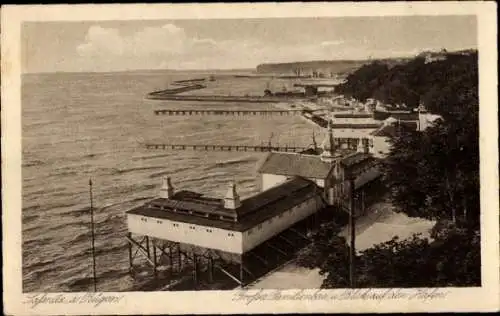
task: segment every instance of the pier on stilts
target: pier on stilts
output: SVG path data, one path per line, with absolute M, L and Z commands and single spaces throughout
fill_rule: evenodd
M 215 110 L 211 109 L 195 110 L 185 110 L 174 109 L 170 110 L 154 110 L 155 115 L 178 116 L 192 116 L 196 115 L 201 116 L 284 116 L 301 115 L 303 111 L 301 110 L 236 110 Z
M 179 144 L 144 144 L 147 149 L 177 150 L 189 150 L 212 151 L 227 152 L 231 151 L 242 152 L 270 152 L 274 151 L 285 152 L 301 152 L 306 150 L 306 147 L 296 146 L 286 146 L 275 145 L 277 146 L 269 145 L 267 146 L 263 145 L 259 146 L 249 145 L 213 145 Z
M 198 151 L 237 152 L 280 152 L 303 153 L 312 147 L 283 145 L 275 144 L 277 145 L 269 144 L 254 145 L 232 144 L 225 145 L 219 144 L 185 144 L 163 143 L 147 143 L 144 145 L 147 149 L 154 150 L 173 150 L 182 151 L 189 150 Z M 341 148 L 347 148 L 356 150 L 358 147 L 360 142 L 366 142 L 369 146 L 373 147 L 373 140 L 369 139 L 351 138 L 335 138 L 337 145 Z

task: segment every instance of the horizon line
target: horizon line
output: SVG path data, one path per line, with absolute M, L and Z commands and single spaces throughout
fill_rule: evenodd
M 416 53 L 409 53 L 408 55 L 379 57 L 368 56 L 363 58 L 341 59 L 330 59 L 294 61 L 286 62 L 263 62 L 253 67 L 245 68 L 220 68 L 198 69 L 194 68 L 176 69 L 143 68 L 133 69 L 122 69 L 98 71 L 67 71 L 63 70 L 59 71 L 21 72 L 21 75 L 41 74 L 72 73 L 110 73 L 133 72 L 137 72 L 146 71 L 150 72 L 155 71 L 188 72 L 192 72 L 229 71 L 257 71 L 257 67 L 261 65 L 286 64 L 320 62 L 331 62 L 368 61 L 393 60 L 402 59 L 415 58 L 420 54 L 427 52 L 439 52 L 442 50 L 428 50 L 424 49 Z M 447 53 L 455 53 L 472 50 L 478 51 L 477 47 L 472 48 L 466 48 L 455 50 L 451 50 L 449 51 L 444 48 Z

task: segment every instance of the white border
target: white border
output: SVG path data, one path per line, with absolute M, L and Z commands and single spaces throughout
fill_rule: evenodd
M 162 5 L 158 4 L 122 5 L 73 5 L 3 6 L 1 11 L 2 35 L 1 49 L 2 65 L 2 178 L 4 278 L 4 310 L 6 314 L 24 315 L 67 314 L 142 314 L 189 313 L 193 314 L 218 313 L 224 314 L 232 313 L 371 312 L 427 312 L 450 311 L 490 311 L 499 309 L 499 275 L 498 160 L 497 81 L 496 2 L 437 2 L 373 3 L 291 3 Z M 22 21 L 134 20 L 177 19 L 303 17 L 350 16 L 386 16 L 391 15 L 477 15 L 478 35 L 480 86 L 480 157 L 482 223 L 481 227 L 483 287 L 452 289 L 445 299 L 425 301 L 404 299 L 400 300 L 298 301 L 267 301 L 248 305 L 232 300 L 234 293 L 214 291 L 208 292 L 153 292 L 149 293 L 127 292 L 120 304 L 103 304 L 97 307 L 87 304 L 72 305 L 68 304 L 41 305 L 31 310 L 23 302 L 27 296 L 22 294 L 21 257 L 21 173 L 20 40 L 20 26 Z M 336 293 L 343 290 L 333 290 L 327 292 Z

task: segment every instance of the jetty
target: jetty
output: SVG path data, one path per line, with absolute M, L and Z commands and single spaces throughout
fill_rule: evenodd
M 187 144 L 165 143 L 147 143 L 144 145 L 147 149 L 166 150 L 176 150 L 183 151 L 187 150 L 202 151 L 211 151 L 228 152 L 232 151 L 255 152 L 280 152 L 303 153 L 312 149 L 311 147 L 299 146 L 281 145 L 277 144 L 275 145 L 268 143 L 269 144 L 254 145 L 232 144 L 227 145 L 219 144 Z M 335 144 L 340 147 L 356 149 L 359 143 L 364 140 L 369 146 L 373 146 L 373 141 L 370 137 L 360 138 L 352 137 L 354 138 L 334 138 Z
M 276 115 L 281 116 L 298 115 L 302 115 L 302 110 L 217 110 L 213 109 L 201 110 L 186 110 L 175 109 L 171 110 L 154 110 L 155 115 L 180 116 L 206 115 L 221 116 L 267 116 Z
M 197 78 L 199 79 L 178 80 L 170 84 L 175 87 L 151 92 L 146 95 L 146 99 L 155 100 L 186 101 L 209 102 L 234 102 L 257 103 L 276 103 L 290 101 L 308 101 L 317 98 L 317 87 L 316 92 L 309 95 L 306 93 L 301 93 L 297 95 L 288 93 L 285 96 L 278 92 L 276 95 L 268 94 L 261 96 L 252 96 L 248 95 L 242 96 L 220 95 L 178 95 L 181 93 L 196 90 L 203 89 L 207 87 L 204 83 L 208 80 L 204 78 Z M 310 86 L 306 86 L 306 90 L 311 88 Z
M 165 90 L 153 92 L 148 94 L 146 98 L 152 100 L 188 101 L 209 102 L 223 102 L 266 103 L 278 103 L 288 101 L 306 101 L 311 100 L 311 98 L 303 97 L 290 97 L 286 98 L 282 97 L 264 96 L 239 96 L 217 95 L 178 95 L 174 93 L 173 94 L 170 88 L 169 90 Z
M 192 150 L 228 152 L 230 151 L 255 152 L 297 152 L 295 153 L 302 152 L 308 149 L 307 147 L 298 146 L 278 145 L 275 146 L 271 145 L 266 146 L 264 145 L 259 146 L 253 145 L 227 145 L 213 144 L 209 145 L 195 144 L 145 144 L 146 149 L 180 150 Z

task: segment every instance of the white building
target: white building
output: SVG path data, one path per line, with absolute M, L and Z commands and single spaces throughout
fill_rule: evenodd
M 208 198 L 197 193 L 186 191 L 174 192 L 169 179 L 165 180 L 159 197 L 146 204 L 131 210 L 127 211 L 127 217 L 128 229 L 130 233 L 211 249 L 234 254 L 241 255 L 249 251 L 324 207 L 316 185 L 311 181 L 298 177 L 294 177 L 266 190 L 241 201 L 234 185 L 230 186 L 224 199 Z
M 442 119 L 441 116 L 428 113 L 418 113 L 418 120 L 399 120 L 393 117 L 390 117 L 385 120 L 380 128 L 370 133 L 373 145 L 371 151 L 376 158 L 383 158 L 390 152 L 391 148 L 390 139 L 396 136 L 400 130 L 415 131 L 423 131 L 432 126 L 440 119 Z

